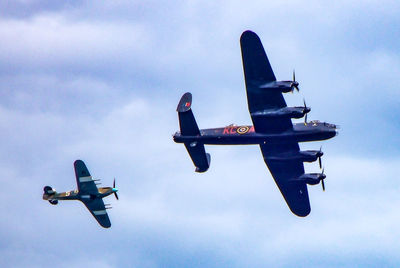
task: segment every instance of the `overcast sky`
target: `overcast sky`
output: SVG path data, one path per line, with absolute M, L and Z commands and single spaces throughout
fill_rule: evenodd
M 2 142 L 0 153 L 0 182 L 3 190 L 0 196 L 0 267 L 42 267 L 54 264 L 60 267 L 82 266 L 93 267 L 313 267 L 397 266 L 400 261 L 400 181 L 398 176 L 400 163 L 400 53 L 400 2 L 394 1 L 275 1 L 99 1 L 1 0 L 0 6 L 0 135 Z M 241 33 L 248 28 L 260 36 L 278 80 L 290 80 L 294 68 L 301 92 L 285 95 L 288 105 L 301 105 L 304 97 L 312 110 L 308 117 L 341 125 L 340 135 L 328 141 L 302 144 L 301 149 L 318 149 L 321 145 L 325 154 L 322 159 L 327 176 L 325 193 L 319 185 L 309 187 L 312 212 L 307 218 L 299 218 L 290 212 L 264 163 L 258 146 L 206 146 L 212 157 L 210 170 L 198 175 L 183 145 L 173 143 L 171 136 L 179 127 L 175 108 L 182 94 L 189 91 L 193 94 L 193 110 L 200 128 L 252 123 L 247 108 L 239 41 Z M 73 164 L 76 159 L 84 160 L 93 176 L 102 180 L 102 186 L 111 186 L 115 176 L 119 190 L 120 201 L 111 196 L 104 200 L 114 208 L 108 212 L 113 226 L 103 230 L 80 202 L 61 202 L 56 207 L 42 200 L 43 186 L 49 185 L 60 191 L 76 189 Z M 318 163 L 306 163 L 306 172 L 319 172 Z

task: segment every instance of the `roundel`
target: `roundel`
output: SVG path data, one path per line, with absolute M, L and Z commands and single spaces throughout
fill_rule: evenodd
M 241 126 L 243 127 L 238 127 L 236 131 L 237 131 L 238 134 L 244 134 L 248 132 L 249 131 L 249 127 L 245 126 Z

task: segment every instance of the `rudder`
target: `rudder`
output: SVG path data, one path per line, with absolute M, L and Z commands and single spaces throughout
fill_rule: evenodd
M 182 96 L 177 108 L 181 133 L 182 136 L 200 136 L 200 131 L 197 124 L 191 109 L 192 99 L 192 95 L 189 91 Z M 211 158 L 210 154 L 205 152 L 204 144 L 198 143 L 197 140 L 189 143 L 185 143 L 185 146 L 193 162 L 196 167 L 195 172 L 204 172 L 208 170 L 210 164 Z
M 182 96 L 177 108 L 181 132 L 182 135 L 187 136 L 195 136 L 200 135 L 200 132 L 197 124 L 194 117 L 193 113 L 191 109 L 192 97 L 192 95 L 189 91 Z

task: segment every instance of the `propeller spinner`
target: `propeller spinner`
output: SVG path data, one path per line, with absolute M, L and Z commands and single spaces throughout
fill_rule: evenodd
M 115 179 L 114 177 L 113 188 L 113 192 L 117 200 L 119 200 L 119 198 L 117 194 L 118 189 L 115 188 Z

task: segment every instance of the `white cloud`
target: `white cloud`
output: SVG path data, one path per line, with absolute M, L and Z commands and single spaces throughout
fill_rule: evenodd
M 40 266 L 72 260 L 72 264 L 109 267 L 208 266 L 344 266 L 394 264 L 399 261 L 396 245 L 399 200 L 396 168 L 400 161 L 394 148 L 398 145 L 392 137 L 398 128 L 389 123 L 369 124 L 382 115 L 373 113 L 383 110 L 381 103 L 393 103 L 384 96 L 396 96 L 398 56 L 397 39 L 383 34 L 389 21 L 396 27 L 396 2 L 376 3 L 372 1 L 362 7 L 357 1 L 324 4 L 316 0 L 306 7 L 300 0 L 274 3 L 229 1 L 219 4 L 196 1 L 174 3 L 163 6 L 157 2 L 147 4 L 119 1 L 77 4 L 70 8 L 40 10 L 23 19 L 9 17 L 0 19 L 0 97 L 0 129 L 3 142 L 0 165 L 3 193 L 0 197 L 0 208 L 5 212 L 1 223 L 0 266 Z M 171 135 L 178 127 L 175 108 L 181 93 L 192 90 L 195 100 L 193 108 L 200 127 L 215 127 L 222 124 L 251 122 L 246 105 L 239 41 L 240 32 L 249 28 L 259 33 L 278 77 L 288 79 L 294 66 L 308 105 L 313 107 L 312 117 L 320 117 L 343 125 L 340 136 L 323 144 L 327 191 L 322 193 L 320 185 L 309 187 L 312 211 L 308 218 L 299 218 L 291 214 L 273 181 L 257 147 L 206 146 L 212 155 L 211 168 L 204 174 L 197 174 L 184 147 L 173 143 Z M 54 207 L 41 199 L 42 187 L 48 184 L 60 191 L 73 189 L 75 184 L 72 162 L 78 158 L 83 159 L 95 177 L 101 178 L 104 186 L 111 184 L 116 176 L 120 202 L 108 197 L 105 201 L 114 205 L 109 214 L 114 227 L 102 230 L 81 203 L 65 201 Z M 299 104 L 302 98 L 294 94 L 286 97 L 289 103 Z M 376 87 L 382 78 L 386 85 L 380 89 L 367 87 L 373 83 Z M 318 171 L 317 164 L 306 165 L 308 171 Z M 301 147 L 319 148 L 319 144 L 308 144 Z M 383 42 L 368 42 L 379 37 Z M 359 31 L 365 25 L 367 31 Z

